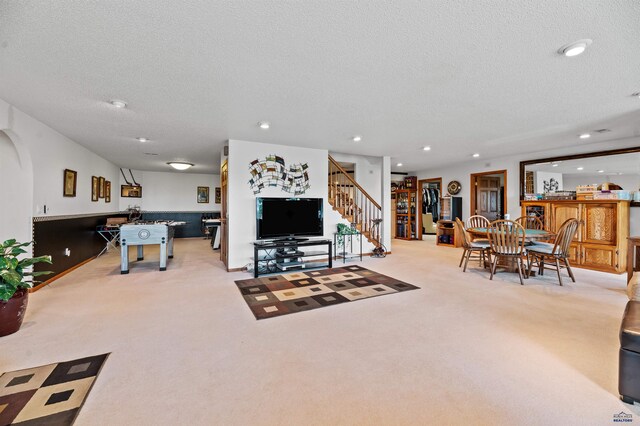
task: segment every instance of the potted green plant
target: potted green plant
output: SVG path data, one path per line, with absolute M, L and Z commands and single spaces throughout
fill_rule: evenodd
M 358 232 L 355 224 L 347 225 L 338 222 L 337 227 L 337 233 L 336 244 L 339 248 L 343 246 L 344 242 L 344 235 L 356 235 Z
M 50 271 L 32 272 L 29 268 L 37 263 L 43 262 L 51 264 L 51 256 L 43 256 L 17 259 L 28 252 L 24 249 L 32 242 L 20 243 L 13 239 L 9 239 L 0 244 L 0 337 L 14 333 L 18 331 L 24 318 L 28 300 L 28 289 L 32 287 L 34 277 L 51 273 Z

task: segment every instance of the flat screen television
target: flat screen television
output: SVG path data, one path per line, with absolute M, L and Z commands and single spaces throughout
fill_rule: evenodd
M 258 197 L 256 201 L 256 221 L 257 239 L 301 239 L 299 237 L 323 236 L 323 200 L 319 198 L 272 198 Z

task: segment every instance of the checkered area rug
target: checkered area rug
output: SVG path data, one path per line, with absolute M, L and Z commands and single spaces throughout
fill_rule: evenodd
M 346 267 L 291 273 L 287 274 L 235 281 L 246 302 L 257 319 L 262 319 L 329 306 L 394 293 L 420 288 L 356 265 Z
M 72 425 L 106 359 L 109 354 L 104 354 L 70 361 L 57 363 L 23 370 L 4 373 L 0 377 L 0 425 L 44 425 L 53 426 Z

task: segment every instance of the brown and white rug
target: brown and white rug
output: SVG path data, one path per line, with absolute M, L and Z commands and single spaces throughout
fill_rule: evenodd
M 262 319 L 339 304 L 389 294 L 411 290 L 420 289 L 415 286 L 355 265 L 344 267 L 320 270 L 302 271 L 287 274 L 235 281 L 245 300 L 257 319 Z
M 103 365 L 109 354 L 103 354 L 90 357 L 5 373 L 0 376 L 0 425 L 42 425 L 55 426 L 72 425 Z

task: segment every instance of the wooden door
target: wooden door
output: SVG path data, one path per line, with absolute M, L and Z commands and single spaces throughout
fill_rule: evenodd
M 228 193 L 228 163 L 226 160 L 221 167 L 221 221 L 220 230 L 221 234 L 220 251 L 220 257 L 225 266 L 228 266 L 228 221 L 227 205 Z
M 488 220 L 493 221 L 500 218 L 499 196 L 500 190 L 500 178 L 498 177 L 481 176 L 477 178 L 476 196 L 477 202 L 477 214 L 486 217 Z
M 617 203 L 604 203 L 602 204 L 585 204 L 583 208 L 583 213 L 584 227 L 582 241 L 588 243 L 601 244 L 616 245 L 617 228 Z

